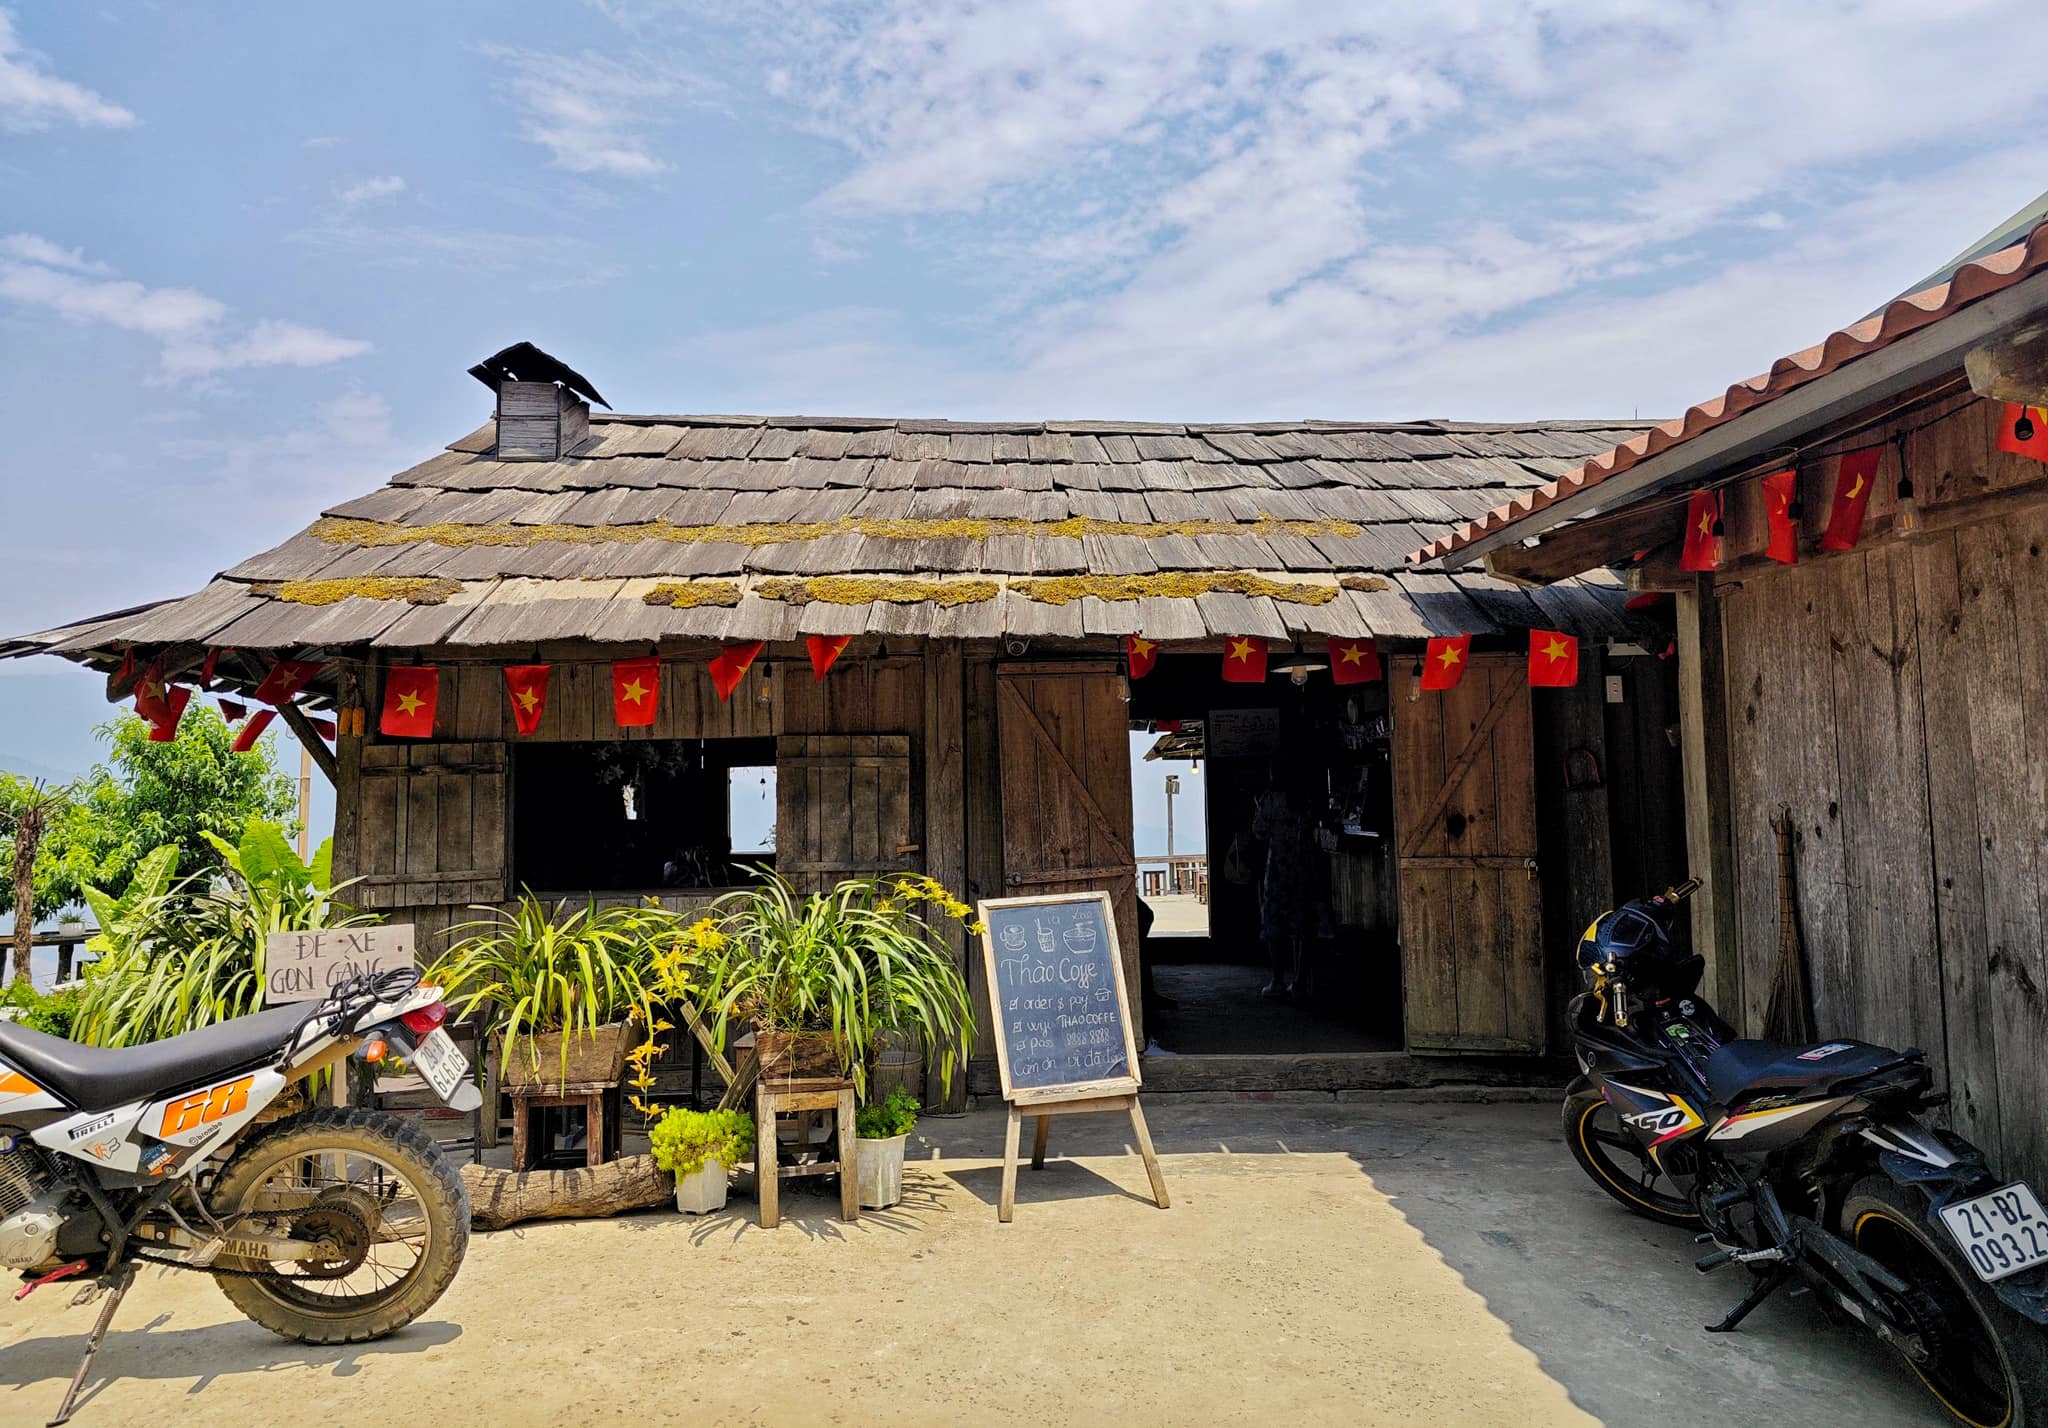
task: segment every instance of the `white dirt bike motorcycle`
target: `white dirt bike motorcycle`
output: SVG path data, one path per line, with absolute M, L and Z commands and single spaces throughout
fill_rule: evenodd
M 276 1008 L 133 1049 L 97 1049 L 0 1021 L 0 1266 L 23 1272 L 17 1299 L 50 1282 L 90 1274 L 78 1302 L 106 1295 L 81 1363 L 52 1425 L 66 1422 L 121 1299 L 144 1263 L 208 1272 L 242 1314 L 283 1337 L 313 1344 L 359 1342 L 389 1335 L 431 1307 L 456 1275 L 470 1234 L 470 1207 L 462 1182 L 431 1139 L 396 1117 L 360 1108 L 320 1107 L 279 1115 L 285 1090 L 357 1052 L 402 1056 L 458 1111 L 481 1105 L 464 1054 L 440 1026 L 448 1014 L 439 993 L 410 970 L 351 978 L 320 1001 Z

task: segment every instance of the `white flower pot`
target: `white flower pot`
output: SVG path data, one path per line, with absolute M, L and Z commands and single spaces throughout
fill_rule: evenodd
M 856 1139 L 859 1204 L 865 1208 L 877 1209 L 891 1207 L 902 1199 L 902 1181 L 906 1134 L 884 1139 Z
M 678 1211 L 689 1214 L 704 1214 L 722 1209 L 728 1200 L 728 1169 L 716 1160 L 707 1160 L 699 1170 L 689 1175 L 676 1177 L 676 1202 Z

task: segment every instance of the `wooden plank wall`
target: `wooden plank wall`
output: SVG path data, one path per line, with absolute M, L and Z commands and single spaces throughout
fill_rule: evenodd
M 609 662 L 555 662 L 546 707 L 537 733 L 522 740 L 513 731 L 499 664 L 443 664 L 435 741 L 343 738 L 338 751 L 336 854 L 338 875 L 375 877 L 373 903 L 389 920 L 414 922 L 429 954 L 451 925 L 476 917 L 471 904 L 510 906 L 508 746 L 515 741 L 774 737 L 797 764 L 778 779 L 778 848 L 847 866 L 902 867 L 924 870 L 967 899 L 1002 895 L 1004 885 L 993 656 L 967 656 L 956 643 L 887 658 L 843 659 L 819 682 L 802 658 L 763 659 L 728 702 L 719 701 L 701 660 L 664 660 L 657 722 L 647 728 L 618 730 L 612 716 Z M 933 1078 L 924 1090 L 931 1109 L 964 1106 L 965 1069 L 945 1089 Z M 978 1016 L 986 1020 L 986 994 L 964 935 L 953 949 L 973 983 Z M 369 707 L 379 708 L 381 672 L 370 669 L 363 680 Z M 683 912 L 702 903 L 693 893 L 661 901 Z M 985 1024 L 976 1038 L 976 1055 L 993 1055 Z M 823 794 L 827 779 L 839 790 L 837 800 Z M 837 771 L 820 761 L 844 756 Z
M 2009 1174 L 2048 1177 L 2048 948 L 2048 558 L 2048 504 L 2000 501 L 1996 519 L 1902 542 L 1886 533 L 1901 453 L 1887 448 L 1870 515 L 1875 534 L 1859 550 L 1786 569 L 1748 570 L 1718 586 L 1726 668 L 1730 801 L 1744 1029 L 1758 1029 L 1769 994 L 1777 936 L 1775 811 L 1792 810 L 1799 909 L 1821 1034 L 1924 1047 L 1952 1096 L 1952 1121 Z M 1992 448 L 1997 407 L 1979 402 L 1905 437 L 1904 458 L 1923 502 L 1978 499 L 2041 482 L 2048 470 Z M 1761 518 L 1750 489 L 1731 488 L 1731 560 L 1757 548 Z M 1824 520 L 1834 471 L 1831 462 L 1801 477 L 1809 521 Z

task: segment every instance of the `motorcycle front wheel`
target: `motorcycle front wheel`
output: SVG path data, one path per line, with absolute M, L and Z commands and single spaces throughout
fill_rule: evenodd
M 1843 1204 L 1841 1231 L 1851 1243 L 1923 1293 L 1939 1311 L 1929 1363 L 1908 1363 L 1954 1420 L 1975 1428 L 2048 1428 L 2048 1347 L 2041 1328 L 2012 1311 L 1976 1276 L 1944 1233 L 1927 1223 L 1919 1198 L 1882 1175 L 1871 1175 L 1852 1187 Z
M 1610 1103 L 1590 1082 L 1580 1079 L 1569 1088 L 1562 1112 L 1562 1129 L 1570 1153 L 1597 1186 L 1636 1214 L 1668 1225 L 1695 1228 L 1701 1223 L 1690 1201 L 1668 1177 L 1646 1149 L 1624 1128 Z
M 421 1131 L 387 1114 L 356 1108 L 319 1108 L 282 1120 L 236 1152 L 215 1183 L 210 1197 L 214 1214 L 235 1231 L 265 1233 L 318 1242 L 327 1256 L 280 1264 L 222 1257 L 215 1279 L 228 1299 L 251 1320 L 285 1338 L 315 1344 L 353 1343 L 384 1337 L 414 1320 L 442 1295 L 463 1261 L 470 1229 L 470 1208 L 463 1184 L 435 1145 Z

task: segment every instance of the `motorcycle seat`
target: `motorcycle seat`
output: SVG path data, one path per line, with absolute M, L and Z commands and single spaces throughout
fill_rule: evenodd
M 1708 1087 L 1715 1100 L 1725 1106 L 1764 1090 L 1797 1091 L 1876 1071 L 1900 1061 L 1902 1053 L 1887 1047 L 1842 1038 L 1798 1047 L 1754 1038 L 1726 1041 L 1709 1055 L 1706 1071 Z
M 153 1100 L 275 1059 L 296 1031 L 319 1010 L 319 1002 L 303 1002 L 221 1022 L 175 1037 L 134 1047 L 104 1048 L 84 1045 L 0 1020 L 0 1059 L 40 1086 L 82 1111 L 101 1111 L 141 1100 Z

